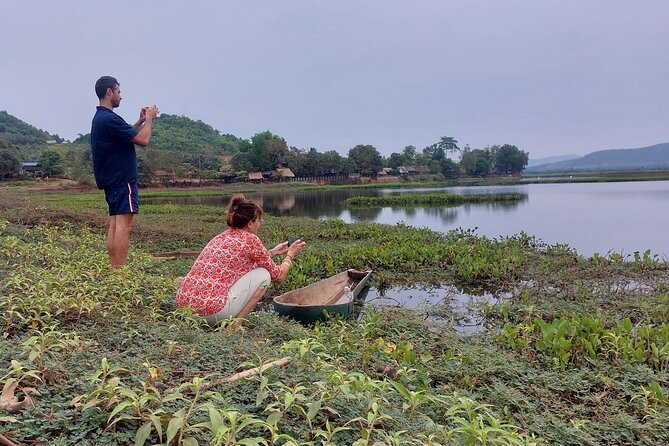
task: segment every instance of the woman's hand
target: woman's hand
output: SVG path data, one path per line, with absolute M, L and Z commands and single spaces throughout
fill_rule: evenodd
M 294 258 L 303 251 L 306 245 L 306 243 L 299 239 L 297 241 L 293 242 L 289 248 L 287 250 L 287 255 L 293 258 Z
M 283 242 L 278 245 L 270 250 L 269 251 L 271 257 L 274 257 L 285 254 L 288 252 L 288 244 L 287 242 Z

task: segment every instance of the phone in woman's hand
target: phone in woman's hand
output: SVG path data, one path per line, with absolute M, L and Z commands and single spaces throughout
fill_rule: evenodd
M 300 239 L 298 238 L 292 237 L 288 237 L 287 242 L 289 247 L 296 241 Z

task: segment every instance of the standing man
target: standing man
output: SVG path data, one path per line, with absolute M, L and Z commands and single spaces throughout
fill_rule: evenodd
M 150 143 L 153 121 L 159 111 L 155 105 L 141 108 L 139 119 L 132 127 L 112 110 L 119 106 L 122 99 L 120 85 L 114 77 L 103 76 L 95 83 L 95 90 L 99 100 L 99 105 L 92 121 L 91 139 L 93 166 L 97 187 L 104 190 L 109 209 L 110 220 L 107 241 L 108 256 L 112 267 L 121 267 L 126 264 L 133 214 L 139 213 L 138 192 L 138 166 L 135 145 L 146 146 Z

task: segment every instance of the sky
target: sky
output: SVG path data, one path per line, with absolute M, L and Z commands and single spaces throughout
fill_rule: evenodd
M 412 144 L 420 150 L 446 136 L 454 137 L 461 147 L 482 148 L 497 144 L 514 144 L 533 159 L 568 154 L 582 155 L 598 150 L 642 147 L 669 141 L 669 2 L 665 0 L 461 0 L 367 0 L 163 1 L 3 0 L 0 4 L 0 108 L 36 127 L 70 140 L 88 132 L 97 101 L 93 84 L 102 75 L 114 75 L 121 84 L 123 100 L 116 112 L 133 124 L 142 106 L 156 104 L 161 112 L 203 121 L 222 132 L 248 139 L 266 129 L 286 139 L 289 146 L 337 151 L 344 155 L 357 144 L 371 144 L 386 156 Z

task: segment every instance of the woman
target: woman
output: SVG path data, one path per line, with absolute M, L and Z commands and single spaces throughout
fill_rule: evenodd
M 241 195 L 234 195 L 227 206 L 227 223 L 229 228 L 212 239 L 200 254 L 188 274 L 182 281 L 176 294 L 176 303 L 178 307 L 191 307 L 212 325 L 223 319 L 233 317 L 246 317 L 261 299 L 270 283 L 283 281 L 291 267 L 293 259 L 304 250 L 305 243 L 299 240 L 288 246 L 288 242 L 284 242 L 267 251 L 256 234 L 262 222 L 263 211 L 257 204 Z M 271 258 L 285 254 L 285 258 L 278 266 Z

